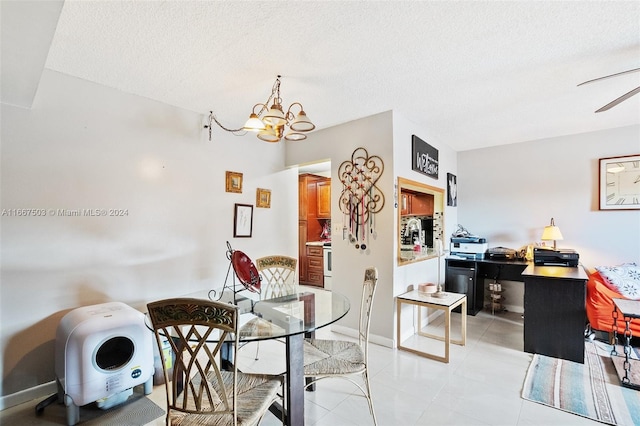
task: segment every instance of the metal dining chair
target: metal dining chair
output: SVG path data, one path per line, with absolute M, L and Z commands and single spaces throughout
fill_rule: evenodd
M 152 327 L 159 347 L 165 380 L 167 408 L 166 425 L 255 425 L 259 423 L 273 402 L 277 401 L 283 385 L 282 377 L 263 374 L 250 374 L 239 372 L 234 362 L 229 371 L 220 368 L 220 353 L 225 344 L 231 345 L 234 354 L 238 346 L 238 307 L 228 303 L 190 298 L 176 298 L 152 302 L 147 305 Z M 170 343 L 174 358 L 172 362 L 167 360 L 163 345 L 166 340 Z M 173 369 L 166 368 L 173 362 Z
M 370 267 L 365 270 L 361 302 L 359 324 L 358 342 L 316 339 L 311 338 L 305 339 L 304 348 L 304 375 L 306 379 L 305 389 L 321 380 L 329 378 L 342 378 L 351 382 L 363 393 L 367 400 L 373 421 L 377 426 L 377 421 L 372 400 L 368 368 L 368 348 L 370 317 L 379 273 L 375 267 Z M 352 378 L 358 376 L 364 381 L 364 387 Z
M 263 300 L 289 295 L 297 292 L 296 273 L 297 259 L 282 255 L 272 255 L 259 258 L 256 261 L 257 269 L 262 278 L 260 297 Z
M 260 299 L 262 300 L 275 298 L 289 295 L 297 293 L 298 289 L 296 281 L 296 273 L 297 259 L 282 255 L 271 255 L 256 259 L 256 267 L 261 277 L 261 282 Z M 259 340 L 256 344 L 256 349 L 255 360 L 259 359 Z

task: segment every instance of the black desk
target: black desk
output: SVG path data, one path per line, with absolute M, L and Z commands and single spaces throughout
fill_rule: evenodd
M 524 307 L 525 311 L 524 334 L 524 352 L 536 353 L 556 358 L 564 359 L 584 364 L 584 329 L 586 321 L 586 282 L 588 277 L 582 267 L 542 266 L 529 265 L 522 275 L 525 285 Z
M 584 363 L 584 329 L 586 321 L 586 282 L 588 277 L 582 267 L 536 266 L 531 262 L 521 261 L 504 261 L 485 259 L 464 259 L 451 256 L 446 259 L 446 272 L 445 291 L 467 294 L 467 315 L 475 315 L 484 307 L 484 278 L 524 282 L 524 351 Z
M 522 273 L 530 263 L 525 261 L 519 261 L 480 259 L 467 259 L 451 256 L 445 259 L 446 264 L 445 291 L 467 294 L 467 315 L 475 315 L 484 307 L 484 287 L 483 283 L 485 278 L 490 279 L 517 281 L 523 282 Z

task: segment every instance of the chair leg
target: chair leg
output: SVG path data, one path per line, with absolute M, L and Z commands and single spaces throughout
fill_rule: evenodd
M 363 374 L 363 377 L 365 382 L 367 394 L 366 396 L 369 406 L 370 412 L 373 418 L 374 424 L 375 425 L 377 425 L 377 420 L 374 409 L 372 399 L 371 389 L 369 379 L 368 372 L 366 369 Z
M 259 348 L 259 341 L 257 341 L 256 344 L 256 350 L 255 359 L 256 361 L 260 358 L 258 356 Z

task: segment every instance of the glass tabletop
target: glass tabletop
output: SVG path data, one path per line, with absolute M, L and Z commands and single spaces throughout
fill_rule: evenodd
M 622 313 L 624 317 L 636 318 L 640 318 L 640 301 L 638 300 L 625 299 L 617 298 L 613 298 L 613 301 L 617 309 Z
M 240 319 L 239 340 L 243 342 L 263 340 L 285 337 L 303 333 L 308 333 L 338 321 L 346 315 L 350 308 L 350 303 L 346 296 L 336 292 L 300 285 L 296 294 L 270 299 L 256 301 L 243 297 L 241 291 L 235 295 L 236 303 L 240 309 Z M 209 291 L 203 291 L 184 295 L 188 297 L 210 299 Z M 233 292 L 223 294 L 219 300 L 232 303 L 234 299 Z

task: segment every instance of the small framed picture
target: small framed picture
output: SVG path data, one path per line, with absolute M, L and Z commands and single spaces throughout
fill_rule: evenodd
M 270 208 L 271 196 L 271 191 L 267 189 L 258 188 L 256 192 L 256 207 L 261 208 Z
M 447 206 L 457 206 L 457 177 L 451 173 L 447 173 Z
M 237 204 L 237 202 L 234 206 L 234 237 L 252 237 L 252 226 L 253 206 L 245 204 Z
M 226 171 L 226 192 L 242 193 L 243 174 L 238 172 Z
M 603 158 L 599 159 L 599 210 L 636 210 L 640 209 L 640 154 L 626 156 Z

